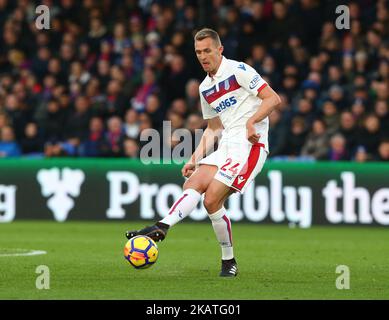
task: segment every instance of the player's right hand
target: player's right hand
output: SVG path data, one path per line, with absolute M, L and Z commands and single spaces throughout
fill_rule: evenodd
M 247 122 L 246 126 L 247 132 L 247 138 L 252 144 L 256 144 L 259 140 L 260 136 L 256 131 L 254 124 Z
M 195 169 L 195 164 L 191 163 L 187 163 L 187 165 L 186 163 L 182 169 L 182 175 L 187 178 L 189 178 L 191 176 Z

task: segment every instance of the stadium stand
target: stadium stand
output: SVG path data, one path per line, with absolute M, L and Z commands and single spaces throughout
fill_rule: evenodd
M 193 34 L 201 27 L 212 27 L 220 33 L 226 57 L 246 62 L 254 67 L 282 97 L 282 108 L 270 116 L 270 156 L 276 160 L 314 160 L 389 161 L 389 6 L 386 0 L 334 1 L 300 0 L 268 1 L 241 0 L 231 1 L 215 0 L 211 1 L 89 0 L 43 0 L 38 3 L 50 7 L 50 30 L 38 30 L 35 26 L 37 1 L 20 0 L 14 1 L 0 0 L 0 157 L 139 157 L 139 151 L 142 146 L 139 137 L 146 128 L 162 129 L 163 120 L 170 120 L 173 128 L 187 127 L 194 134 L 194 129 L 206 126 L 201 117 L 198 87 L 204 76 L 193 51 Z M 338 4 L 346 4 L 350 7 L 351 30 L 337 30 L 334 23 L 335 9 Z

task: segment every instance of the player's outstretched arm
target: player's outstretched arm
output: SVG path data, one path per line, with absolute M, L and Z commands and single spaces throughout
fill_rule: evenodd
M 192 155 L 190 159 L 184 166 L 182 169 L 182 175 L 185 177 L 189 177 L 193 173 L 198 162 L 214 147 L 216 140 L 220 137 L 223 127 L 219 117 L 215 117 L 208 120 L 208 124 L 202 136 L 198 146 Z
M 260 106 L 255 114 L 249 118 L 246 124 L 247 132 L 247 137 L 250 142 L 254 144 L 258 142 L 259 136 L 256 131 L 254 124 L 261 121 L 271 114 L 270 113 L 281 104 L 281 100 L 279 96 L 271 87 L 267 85 L 266 87 L 262 89 L 258 95 L 259 98 L 263 100 Z

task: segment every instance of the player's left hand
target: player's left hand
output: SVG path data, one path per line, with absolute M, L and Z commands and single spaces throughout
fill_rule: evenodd
M 247 133 L 247 138 L 252 144 L 256 144 L 259 140 L 260 136 L 256 131 L 254 124 L 248 122 L 246 125 Z
M 186 163 L 182 169 L 182 175 L 187 178 L 189 178 L 191 176 L 195 169 L 195 164 L 191 163 L 187 163 L 187 165 Z

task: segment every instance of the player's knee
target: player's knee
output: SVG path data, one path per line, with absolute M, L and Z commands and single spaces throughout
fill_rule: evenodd
M 184 182 L 183 187 L 184 190 L 190 188 L 192 188 L 192 183 L 190 179 L 190 178 L 188 179 Z
M 189 189 L 193 189 L 202 194 L 205 192 L 206 188 L 206 186 L 202 183 L 199 181 L 193 181 L 195 180 L 190 178 L 184 182 L 183 186 L 183 190 Z M 196 180 L 198 180 L 197 178 Z
M 205 195 L 204 200 L 203 202 L 204 206 L 209 213 L 211 213 L 215 212 L 221 208 L 220 200 L 216 195 L 209 192 L 206 192 Z

